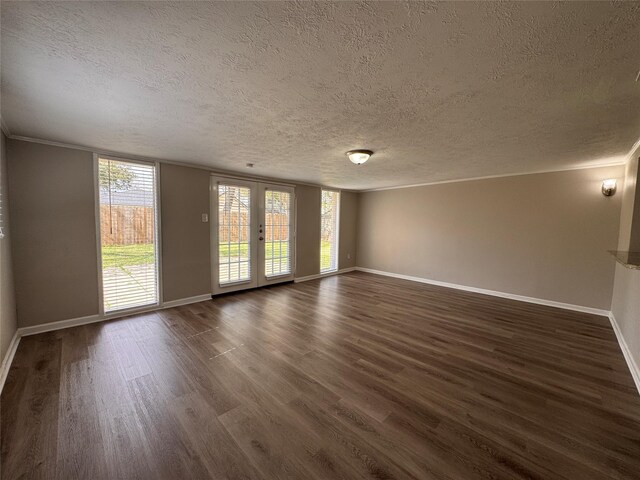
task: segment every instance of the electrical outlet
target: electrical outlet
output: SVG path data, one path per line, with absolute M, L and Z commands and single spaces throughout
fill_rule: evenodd
M 204 213 L 201 215 L 202 221 L 203 223 L 207 223 L 208 221 L 208 214 Z
M 349 259 L 351 259 L 351 254 L 349 253 L 347 253 L 347 259 L 351 260 Z

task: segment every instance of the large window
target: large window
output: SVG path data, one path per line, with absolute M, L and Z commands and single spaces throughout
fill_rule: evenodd
M 339 234 L 338 230 L 339 220 L 339 192 L 327 190 L 322 190 L 321 207 L 321 249 L 320 256 L 321 272 L 325 273 L 334 271 L 338 269 L 338 242 Z
M 102 288 L 104 311 L 109 312 L 159 303 L 156 183 L 156 166 L 151 164 L 98 158 L 98 174 Z

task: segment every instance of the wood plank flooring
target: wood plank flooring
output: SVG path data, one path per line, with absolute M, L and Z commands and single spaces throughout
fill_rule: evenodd
M 196 304 L 22 338 L 1 399 L 1 478 L 86 479 L 486 479 L 561 479 L 640 478 L 640 399 L 607 318 L 356 272 L 308 282 L 239 293 Z

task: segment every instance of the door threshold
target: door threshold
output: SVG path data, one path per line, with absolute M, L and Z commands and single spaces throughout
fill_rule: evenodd
M 263 289 L 282 286 L 295 283 L 293 279 L 288 281 L 278 283 L 265 285 L 254 287 L 249 288 L 241 290 L 222 292 L 215 294 L 212 293 L 211 296 L 212 299 L 228 296 L 236 295 L 241 294 L 245 292 L 252 291 L 258 289 Z

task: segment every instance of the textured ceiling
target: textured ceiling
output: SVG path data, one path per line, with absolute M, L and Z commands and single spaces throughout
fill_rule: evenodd
M 125 153 L 188 162 L 247 173 L 246 162 L 255 163 L 254 174 L 360 189 L 483 176 L 570 168 L 608 162 L 625 154 L 640 134 L 640 82 L 634 82 L 640 63 L 640 3 L 490 3 L 391 3 L 267 2 L 261 3 L 1 2 L 2 116 L 12 134 L 81 145 Z M 377 153 L 364 166 L 352 166 L 343 152 L 356 147 L 373 149 Z

